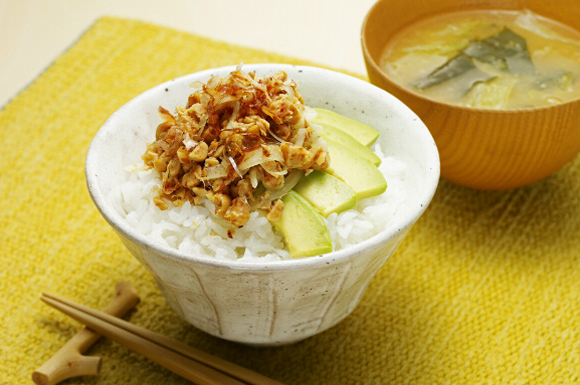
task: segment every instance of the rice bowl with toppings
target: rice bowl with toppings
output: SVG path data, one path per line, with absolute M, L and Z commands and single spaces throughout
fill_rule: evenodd
M 266 219 L 267 212 L 252 211 L 246 223 L 233 231 L 216 216 L 210 200 L 196 204 L 187 203 L 162 210 L 152 203 L 152 187 L 159 183 L 158 174 L 143 168 L 140 160 L 155 134 L 155 127 L 161 123 L 156 109 L 161 105 L 170 111 L 183 103 L 191 93 L 190 85 L 197 81 L 206 82 L 215 75 L 224 76 L 237 68 L 232 66 L 203 71 L 166 82 L 143 93 L 116 111 L 99 130 L 89 148 L 86 165 L 87 186 L 95 205 L 129 251 L 153 276 L 165 298 L 179 316 L 196 327 L 219 338 L 257 346 L 273 346 L 292 343 L 319 333 L 337 324 L 354 310 L 373 277 L 393 253 L 431 201 L 439 180 L 439 157 L 434 141 L 426 127 L 411 110 L 389 94 L 365 81 L 343 74 L 315 67 L 280 64 L 243 65 L 245 70 L 261 76 L 271 76 L 282 70 L 298 85 L 307 106 L 327 109 L 373 127 L 381 134 L 369 151 L 380 160 L 379 172 L 388 185 L 385 193 L 359 200 L 357 205 L 336 214 L 329 214 L 324 222 L 332 238 L 333 250 L 313 257 L 289 258 L 283 239 Z
M 161 123 L 156 127 L 155 141 L 149 142 L 140 162 L 127 168 L 127 181 L 111 191 L 110 202 L 135 230 L 160 244 L 177 249 L 186 254 L 226 260 L 251 260 L 257 258 L 263 261 L 291 258 L 284 235 L 274 228 L 285 209 L 282 199 L 304 176 L 316 170 L 326 171 L 332 166 L 330 153 L 323 133 L 334 128 L 326 128 L 315 122 L 317 111 L 305 105 L 296 83 L 282 70 L 269 77 L 258 78 L 254 73 L 245 73 L 240 66 L 224 77 L 214 76 L 207 83 L 195 82 L 185 106 L 175 107 L 175 115 L 160 105 L 158 110 Z M 323 219 L 332 243 L 327 252 L 340 250 L 365 240 L 380 232 L 397 213 L 400 205 L 404 205 L 404 163 L 392 157 L 386 159 L 378 143 L 373 148 L 379 162 L 378 169 L 392 187 L 387 192 L 357 201 L 353 209 L 335 209 Z M 357 140 L 348 134 L 346 146 L 353 146 Z M 339 114 L 330 119 L 342 119 Z

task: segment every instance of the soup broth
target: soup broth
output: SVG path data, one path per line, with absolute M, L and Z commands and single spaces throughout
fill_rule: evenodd
M 386 47 L 381 59 L 381 67 L 392 80 L 429 98 L 448 103 L 476 108 L 497 109 L 517 109 L 547 106 L 580 98 L 580 33 L 562 24 L 527 11 L 495 11 L 471 11 L 437 16 L 411 25 L 396 35 Z

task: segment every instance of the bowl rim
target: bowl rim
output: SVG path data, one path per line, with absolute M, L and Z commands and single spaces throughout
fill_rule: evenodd
M 98 186 L 97 177 L 94 171 L 98 163 L 98 147 L 104 142 L 104 138 L 117 116 L 150 94 L 156 93 L 177 82 L 189 81 L 191 84 L 191 78 L 208 78 L 217 74 L 226 74 L 236 69 L 235 65 L 218 67 L 192 73 L 166 81 L 136 96 L 115 111 L 99 129 L 92 140 L 87 153 L 85 167 L 85 175 L 87 187 L 93 202 L 104 218 L 114 229 L 120 235 L 163 257 L 220 269 L 257 272 L 297 270 L 317 266 L 337 264 L 355 257 L 369 249 L 378 249 L 379 245 L 395 238 L 409 229 L 424 212 L 434 196 L 440 178 L 440 165 L 438 152 L 434 141 L 428 129 L 410 108 L 392 95 L 368 82 L 340 72 L 313 66 L 276 63 L 261 63 L 257 64 L 244 64 L 243 68 L 246 72 L 275 69 L 290 72 L 300 72 L 305 71 L 333 76 L 335 79 L 365 87 L 377 97 L 391 99 L 399 111 L 412 119 L 414 128 L 420 136 L 425 138 L 425 149 L 429 150 L 424 155 L 431 170 L 425 180 L 425 189 L 417 200 L 417 204 L 405 212 L 407 220 L 389 231 L 382 231 L 368 239 L 348 248 L 313 257 L 297 258 L 275 261 L 259 261 L 221 260 L 182 253 L 174 248 L 152 242 L 144 235 L 136 232 L 110 205 Z
M 408 94 L 415 98 L 419 99 L 423 102 L 434 104 L 436 106 L 442 106 L 472 113 L 474 112 L 488 114 L 511 114 L 525 112 L 542 112 L 542 110 L 547 110 L 565 107 L 569 104 L 580 104 L 580 96 L 574 99 L 552 105 L 526 108 L 502 109 L 481 108 L 465 106 L 442 101 L 427 97 L 409 88 L 402 86 L 389 76 L 380 66 L 375 59 L 370 53 L 367 44 L 367 28 L 370 18 L 374 16 L 374 13 L 382 3 L 390 0 L 378 0 L 373 4 L 364 17 L 361 27 L 361 44 L 366 66 L 370 65 L 374 71 L 382 76 L 389 84 L 400 92 Z M 418 22 L 425 19 L 418 19 L 413 22 Z

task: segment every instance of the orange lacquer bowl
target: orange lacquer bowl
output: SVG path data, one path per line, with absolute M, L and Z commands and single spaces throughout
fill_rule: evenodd
M 394 95 L 413 110 L 425 123 L 435 140 L 440 154 L 442 177 L 460 185 L 477 189 L 498 190 L 514 188 L 530 184 L 543 179 L 561 168 L 580 152 L 580 99 L 547 107 L 516 110 L 487 110 L 463 107 L 434 101 L 396 84 L 379 67 L 380 57 L 389 39 L 402 28 L 416 21 L 441 13 L 482 9 L 498 9 L 511 10 L 526 9 L 570 26 L 580 26 L 580 7 L 576 0 L 559 0 L 557 6 L 552 2 L 540 0 L 379 0 L 368 13 L 362 26 L 362 47 L 369 78 L 372 83 Z

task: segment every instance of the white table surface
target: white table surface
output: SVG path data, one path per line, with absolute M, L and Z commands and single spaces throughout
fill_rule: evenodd
M 5 104 L 31 82 L 90 27 L 97 18 L 106 15 L 137 19 L 171 27 L 215 39 L 245 46 L 262 49 L 312 61 L 361 74 L 366 74 L 360 43 L 360 32 L 363 19 L 376 0 L 0 0 L 0 107 Z

